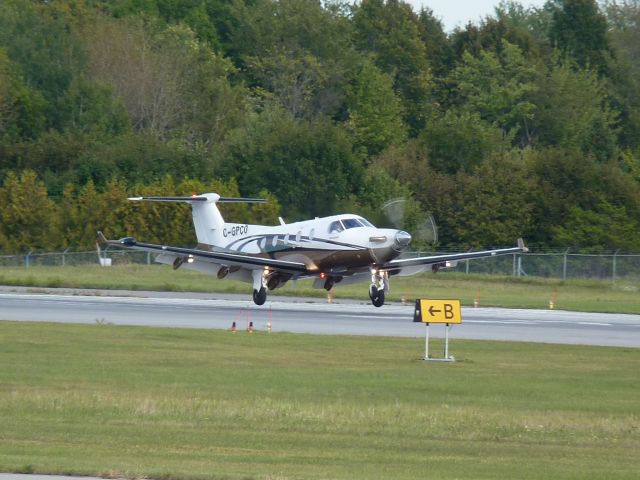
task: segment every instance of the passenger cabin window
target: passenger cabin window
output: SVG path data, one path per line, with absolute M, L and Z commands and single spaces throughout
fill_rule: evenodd
M 339 221 L 335 221 L 330 224 L 329 231 L 329 233 L 333 234 L 342 232 L 344 229 L 341 222 Z

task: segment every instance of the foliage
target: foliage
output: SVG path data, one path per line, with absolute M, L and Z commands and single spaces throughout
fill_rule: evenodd
M 6 177 L 0 192 L 0 249 L 7 251 L 28 251 L 34 249 L 52 249 L 59 244 L 59 213 L 57 205 L 49 198 L 43 183 L 37 179 L 36 172 L 25 170 L 19 175 L 11 172 Z
M 179 208 L 127 205 L 123 199 L 133 189 L 151 192 L 227 190 L 232 194 L 269 196 L 272 206 L 230 207 L 230 216 L 272 222 L 281 205 L 286 216 L 295 219 L 350 210 L 376 217 L 380 201 L 393 194 L 406 198 L 416 218 L 430 211 L 437 218 L 442 246 L 497 245 L 520 235 L 539 246 L 570 246 L 589 249 L 638 249 L 634 234 L 640 224 L 638 201 L 640 186 L 640 5 L 639 1 L 552 0 L 539 9 L 504 0 L 492 14 L 447 34 L 434 11 L 424 7 L 419 13 L 402 0 L 365 0 L 361 2 L 302 0 L 59 0 L 54 2 L 0 1 L 0 179 L 6 202 L 0 205 L 1 249 L 9 251 L 87 245 L 101 218 L 114 235 L 130 234 L 180 244 L 194 241 L 189 233 L 176 237 L 169 226 L 176 223 L 190 233 L 189 216 Z M 24 203 L 10 190 L 27 186 L 34 188 L 40 203 Z M 27 225 L 48 210 L 53 221 Z
M 390 145 L 400 144 L 406 138 L 407 129 L 402 119 L 403 110 L 400 100 L 393 90 L 391 77 L 383 73 L 373 64 L 368 61 L 364 61 L 357 75 L 354 86 L 348 97 L 349 119 L 347 124 L 352 132 L 354 140 L 354 146 L 365 149 L 368 156 L 378 154 Z
M 306 205 L 307 211 L 314 215 L 329 214 L 335 210 L 340 200 L 345 198 L 358 187 L 360 168 L 352 152 L 351 145 L 345 133 L 326 120 L 297 122 L 290 113 L 274 105 L 251 117 L 245 129 L 236 131 L 229 140 L 225 157 L 221 166 L 223 174 L 228 178 L 235 178 L 240 183 L 242 194 L 254 196 L 264 189 L 274 193 L 283 205 L 285 214 L 296 218 L 303 213 L 299 206 Z
M 607 32 L 607 21 L 603 13 L 599 10 L 596 0 L 555 0 L 552 12 L 553 17 L 550 30 L 550 41 L 562 51 L 572 56 L 581 67 L 591 68 L 602 74 L 607 73 L 607 56 L 611 54 Z

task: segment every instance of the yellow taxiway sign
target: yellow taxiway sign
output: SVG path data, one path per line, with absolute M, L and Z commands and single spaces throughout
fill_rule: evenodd
M 417 299 L 414 315 L 414 322 L 431 323 L 435 323 L 458 324 L 462 323 L 461 312 L 461 307 L 460 300 L 445 300 Z

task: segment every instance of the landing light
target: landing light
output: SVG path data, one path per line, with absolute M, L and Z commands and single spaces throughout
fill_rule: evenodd
M 187 259 L 187 263 L 191 263 L 190 264 L 194 262 L 194 259 L 193 255 L 189 255 Z
M 374 236 L 371 236 L 369 239 L 370 242 L 378 243 L 387 241 L 387 237 L 383 235 L 378 235 Z

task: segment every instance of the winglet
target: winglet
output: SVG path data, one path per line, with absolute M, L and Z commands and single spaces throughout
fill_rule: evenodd
M 102 232 L 103 231 L 99 231 L 97 232 L 97 236 L 98 242 L 102 245 L 107 245 L 108 243 L 108 241 Z
M 524 242 L 523 238 L 518 238 L 517 243 L 517 245 L 523 253 L 526 253 L 530 250 L 526 246 Z

